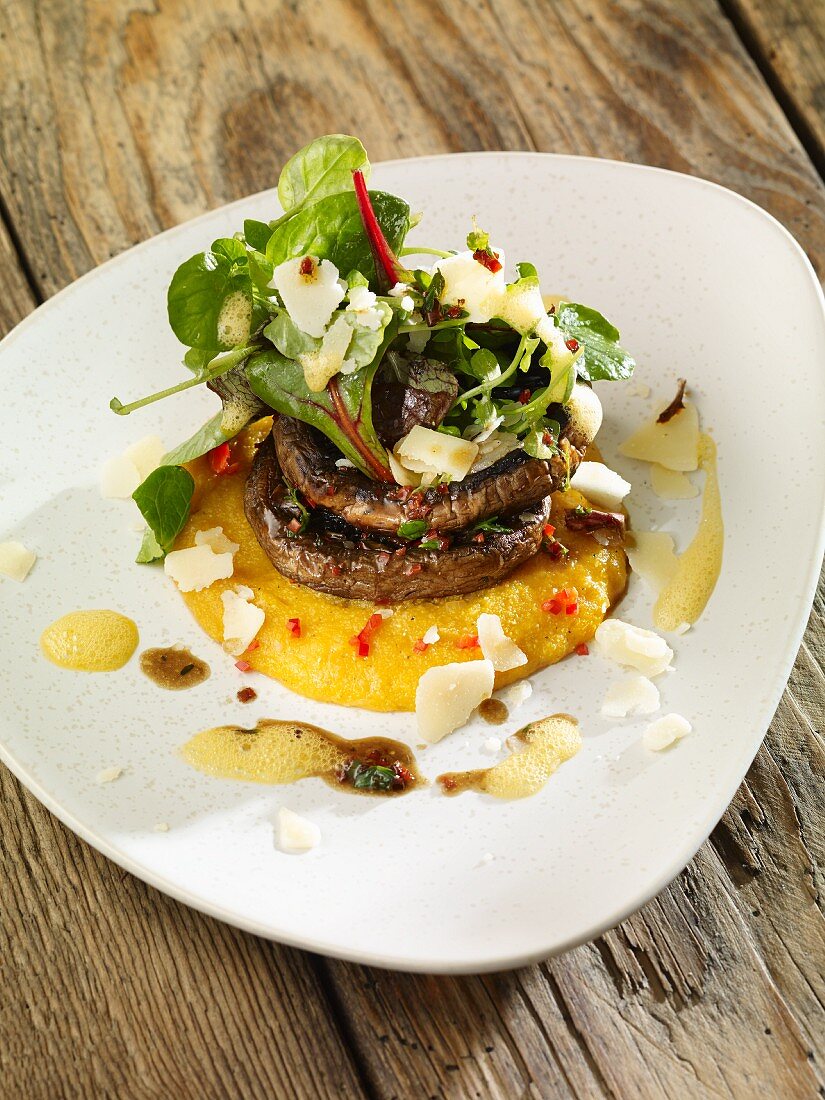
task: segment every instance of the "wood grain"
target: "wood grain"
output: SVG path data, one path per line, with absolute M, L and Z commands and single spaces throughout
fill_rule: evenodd
M 226 929 L 143 886 L 77 840 L 4 773 L 0 901 L 4 994 L 0 1008 L 0 1067 L 8 1096 L 110 1096 L 651 1097 L 810 1097 L 822 1086 L 825 938 L 822 908 L 823 839 L 821 822 L 825 624 L 820 596 L 792 677 L 765 744 L 722 822 L 683 875 L 646 908 L 600 939 L 546 964 L 510 974 L 458 979 L 402 975 L 317 959 Z M 6 326 L 78 275 L 157 230 L 273 183 L 285 157 L 320 131 L 358 132 L 374 159 L 462 149 L 533 148 L 645 161 L 716 179 L 763 204 L 792 230 L 825 273 L 825 205 L 822 182 L 731 23 L 714 3 L 585 0 L 458 2 L 191 0 L 6 0 L 0 8 L 0 202 L 11 236 L 0 231 L 0 320 Z M 753 32 L 792 9 L 746 0 Z M 771 71 L 787 85 L 797 60 L 784 40 Z
M 758 64 L 821 174 L 825 173 L 825 5 L 816 2 L 800 4 L 797 0 L 723 0 L 723 6 Z

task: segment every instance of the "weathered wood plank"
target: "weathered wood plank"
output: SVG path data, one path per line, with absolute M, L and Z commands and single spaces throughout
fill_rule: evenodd
M 5 769 L 0 769 L 0 956 L 3 960 L 3 995 L 0 999 L 0 1071 L 3 1097 L 51 1100 L 55 1097 L 238 1097 L 355 1098 L 364 1095 L 350 1056 L 331 1017 L 310 956 L 260 940 L 202 916 L 152 890 L 83 844 L 42 808 Z
M 757 62 L 821 174 L 825 175 L 825 77 L 822 72 L 825 55 L 825 6 L 821 2 L 801 3 L 796 0 L 722 0 L 722 4 Z
M 305 957 L 225 929 L 142 886 L 76 840 L 6 776 L 2 809 L 5 874 L 0 896 L 5 925 L 0 934 L 12 994 L 0 1007 L 0 1065 L 29 1096 L 54 1095 L 54 1066 L 68 1066 L 64 1094 L 359 1095 L 360 1088 L 315 976 L 325 972 L 348 1021 L 370 1090 L 381 1096 L 685 1096 L 812 1095 L 821 1076 L 822 1010 L 821 836 L 816 799 L 822 776 L 822 618 L 815 619 L 767 743 L 722 824 L 686 873 L 651 905 L 599 941 L 539 968 L 482 979 L 439 979 L 393 975 L 341 963 L 309 965 Z M 165 226 L 272 183 L 285 156 L 320 131 L 346 130 L 360 133 L 374 158 L 474 148 L 535 148 L 647 161 L 717 179 L 767 206 L 802 240 L 821 272 L 825 270 L 825 220 L 820 181 L 735 35 L 713 3 L 582 0 L 397 4 L 335 0 L 309 5 L 230 0 L 207 4 L 112 0 L 7 0 L 0 10 L 5 62 L 0 72 L 0 188 L 40 294 L 47 296 L 93 265 Z M 24 284 L 6 271 L 0 314 L 8 322 L 32 304 Z

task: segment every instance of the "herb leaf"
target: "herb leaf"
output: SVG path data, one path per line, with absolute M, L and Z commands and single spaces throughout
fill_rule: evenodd
M 379 765 L 365 765 L 353 760 L 347 769 L 346 777 L 355 789 L 386 790 L 392 789 L 396 779 L 396 774 L 392 768 Z
M 328 196 L 352 189 L 352 172 L 359 169 L 368 177 L 370 166 L 366 152 L 361 142 L 355 137 L 338 134 L 332 134 L 319 137 L 297 152 L 286 164 L 280 174 L 278 185 L 278 197 L 285 212 L 289 213 L 297 208 L 314 203 Z
M 423 520 L 409 520 L 399 525 L 397 532 L 399 537 L 409 540 L 414 540 L 419 538 L 427 532 L 428 528 L 428 523 Z
M 474 525 L 471 530 L 475 532 L 504 533 L 510 532 L 512 528 L 498 522 L 498 516 L 494 515 Z
M 577 360 L 577 372 L 587 380 L 617 380 L 629 378 L 635 368 L 635 361 L 619 344 L 620 332 L 599 312 L 589 307 L 569 302 L 560 302 L 557 313 L 557 322 L 566 337 L 578 340 L 584 347 L 584 355 Z
M 160 466 L 134 491 L 133 497 L 151 532 L 151 538 L 145 538 L 137 559 L 140 562 L 150 561 L 163 556 L 169 551 L 188 518 L 194 483 L 192 476 L 182 466 Z
M 349 191 L 330 195 L 302 209 L 274 229 L 267 246 L 267 258 L 275 267 L 289 259 L 309 254 L 330 260 L 344 274 L 356 269 L 366 276 L 371 286 L 376 286 L 376 269 L 371 247 L 363 226 L 355 193 Z M 373 209 L 389 246 L 397 253 L 409 228 L 410 209 L 407 203 L 392 195 L 377 191 L 370 193 Z

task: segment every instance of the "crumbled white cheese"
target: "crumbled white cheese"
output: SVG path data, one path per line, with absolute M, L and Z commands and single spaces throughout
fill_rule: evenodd
M 159 833 L 164 833 L 169 831 L 170 827 L 168 823 L 164 822 L 157 822 L 153 827 L 153 831 Z
M 383 620 L 386 620 L 393 616 L 394 610 L 391 608 L 383 607 L 385 608 L 378 608 L 374 613 L 378 614 Z
M 658 689 L 654 683 L 644 676 L 630 675 L 612 684 L 609 688 L 602 703 L 601 712 L 605 717 L 623 718 L 635 713 L 646 715 L 653 713 L 660 708 L 660 697 Z
M 591 503 L 614 512 L 619 509 L 625 496 L 631 491 L 631 485 L 617 473 L 600 462 L 585 461 L 579 465 L 570 482 L 572 488 L 583 494 Z
M 36 554 L 28 549 L 21 543 L 12 540 L 0 543 L 0 573 L 18 582 L 24 581 L 36 560 Z
M 683 716 L 672 713 L 660 718 L 651 723 L 645 730 L 642 738 L 644 746 L 648 749 L 654 751 L 660 751 L 670 746 L 683 737 L 692 732 L 692 726 Z
M 477 635 L 483 656 L 491 661 L 496 672 L 507 671 L 527 663 L 527 655 L 505 634 L 499 615 L 483 613 L 477 617 Z
M 699 492 L 698 486 L 694 485 L 686 473 L 669 469 L 657 463 L 652 463 L 651 468 L 651 486 L 654 493 L 661 499 L 668 500 L 691 499 L 697 496 Z
M 339 271 L 332 262 L 326 259 L 319 261 L 313 257 L 297 257 L 276 266 L 270 285 L 277 290 L 291 319 L 300 330 L 316 338 L 322 337 L 334 311 L 343 299 L 345 291 L 338 279 Z M 301 267 L 307 259 L 311 260 L 312 270 L 307 274 L 301 274 Z
M 376 300 L 376 294 L 364 285 L 356 285 L 349 290 L 348 299 L 348 309 L 358 312 L 371 309 L 374 307 Z
M 451 480 L 460 481 L 465 477 L 478 453 L 479 444 L 417 425 L 395 445 L 394 452 L 398 461 L 410 471 L 421 474 L 438 476 L 449 475 Z
M 403 310 L 409 313 L 412 313 L 415 307 L 414 299 L 409 295 L 404 295 L 401 299 L 400 305 Z
M 505 291 L 504 262 L 504 253 L 497 249 L 491 249 L 502 264 L 502 268 L 494 273 L 474 258 L 470 250 L 437 261 L 433 270 L 441 273 L 445 285 L 440 299 L 447 305 L 458 305 L 469 314 L 466 320 L 473 322 L 486 322 L 493 316 L 499 316 L 497 306 Z
M 234 569 L 234 554 L 229 552 L 216 553 L 210 544 L 202 544 L 168 553 L 163 564 L 165 572 L 183 592 L 198 591 L 208 587 L 217 580 L 226 579 L 232 576 Z
M 392 451 L 387 452 L 391 472 L 395 481 L 398 485 L 405 486 L 416 487 L 420 485 L 422 479 L 421 474 L 408 470 Z
M 233 590 L 224 591 L 221 595 L 223 607 L 223 631 L 224 647 L 231 655 L 238 656 L 247 649 L 258 633 L 265 619 L 265 612 L 251 601 L 254 595 L 251 589 L 240 585 Z
M 665 423 L 660 423 L 655 418 L 644 425 L 620 445 L 619 452 L 628 457 L 660 465 L 675 471 L 692 471 L 698 468 L 699 422 L 696 406 L 685 400 L 684 407 Z
M 678 567 L 678 560 L 674 552 L 674 541 L 671 535 L 665 532 L 656 532 L 634 531 L 633 536 L 634 545 L 627 545 L 626 550 L 631 569 L 646 582 L 656 595 L 670 582 Z
M 652 631 L 646 630 L 614 618 L 610 618 L 603 621 L 596 631 L 594 639 L 598 650 L 603 656 L 624 666 L 632 668 L 649 677 L 655 677 L 670 667 L 673 657 L 673 652 L 663 637 Z
M 128 447 L 122 454 L 111 458 L 104 464 L 101 475 L 100 489 L 102 497 L 112 499 L 129 499 L 135 490 L 161 463 L 164 453 L 164 446 L 159 437 L 153 435 L 144 437 Z
M 469 437 L 475 442 L 480 444 L 486 441 L 496 430 L 504 420 L 504 415 L 498 415 L 492 417 L 477 429 L 473 429 Z
M 479 449 L 478 454 L 470 469 L 470 473 L 475 473 L 490 467 L 511 451 L 516 449 L 521 445 L 518 437 L 514 434 L 496 429 L 488 437 L 478 444 Z
M 487 852 L 482 855 L 480 862 L 483 866 L 495 860 L 495 856 L 492 852 Z
M 299 354 L 298 360 L 303 370 L 308 389 L 313 392 L 323 391 L 330 379 L 337 373 L 345 369 L 345 358 L 353 337 L 353 329 L 343 315 L 339 316 L 324 334 L 320 348 Z
M 114 766 L 101 770 L 96 777 L 96 782 L 101 785 L 116 781 L 123 773 L 125 768 L 118 766 Z
M 440 635 L 437 627 L 434 625 L 429 627 L 422 637 L 422 641 L 428 646 L 433 645 L 440 641 Z
M 409 283 L 401 282 L 397 282 L 388 292 L 389 296 L 401 298 L 407 295 L 410 289 Z
M 482 747 L 482 751 L 488 755 L 496 755 L 501 750 L 502 742 L 500 738 L 492 736 L 484 740 Z
M 240 549 L 239 544 L 233 542 L 224 534 L 222 526 L 209 529 L 196 531 L 194 541 L 196 546 L 207 545 L 216 553 L 225 553 L 234 554 Z
M 305 852 L 317 846 L 321 839 L 321 831 L 317 825 L 286 807 L 280 807 L 277 816 L 277 844 L 282 851 L 292 853 Z
M 340 469 L 355 468 L 353 463 L 348 459 L 344 457 L 344 458 L 337 459 L 335 463 L 336 467 Z
M 423 673 L 418 682 L 415 707 L 419 737 L 431 745 L 465 723 L 481 702 L 491 696 L 494 684 L 494 667 L 488 659 L 458 662 L 430 668 Z
M 529 680 L 523 679 L 505 687 L 496 692 L 496 698 L 506 705 L 510 714 L 525 702 L 533 694 L 533 687 Z

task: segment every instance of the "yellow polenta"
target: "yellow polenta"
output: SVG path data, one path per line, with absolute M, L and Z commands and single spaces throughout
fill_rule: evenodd
M 372 636 L 369 657 L 359 657 L 350 641 L 364 626 L 375 607 L 368 603 L 327 596 L 287 580 L 272 567 L 243 515 L 243 488 L 255 444 L 261 437 L 261 426 L 246 432 L 234 454 L 242 462 L 237 475 L 214 477 L 203 459 L 190 465 L 197 487 L 191 515 L 175 546 L 179 549 L 193 545 L 195 532 L 220 526 L 231 540 L 239 544 L 232 578 L 182 596 L 198 622 L 215 641 L 223 640 L 221 592 L 242 584 L 254 590 L 254 601 L 267 615 L 258 637 L 259 647 L 243 656 L 255 670 L 277 679 L 296 692 L 318 700 L 382 711 L 413 710 L 417 679 L 431 666 L 479 658 L 479 648 L 458 648 L 456 643 L 476 633 L 476 620 L 482 612 L 499 614 L 504 630 L 528 656 L 528 664 L 496 677 L 497 688 L 567 656 L 581 643 L 590 640 L 607 611 L 626 588 L 626 559 L 621 548 L 601 546 L 591 535 L 564 530 L 563 514 L 585 500 L 573 490 L 554 495 L 552 521 L 571 553 L 565 560 L 554 563 L 546 553 L 539 552 L 499 584 L 465 596 L 400 603 Z M 579 614 L 558 616 L 541 610 L 541 604 L 558 590 L 576 588 Z M 437 626 L 441 641 L 420 653 L 413 646 L 431 626 Z M 294 617 L 300 619 L 301 637 L 294 637 L 286 622 Z

